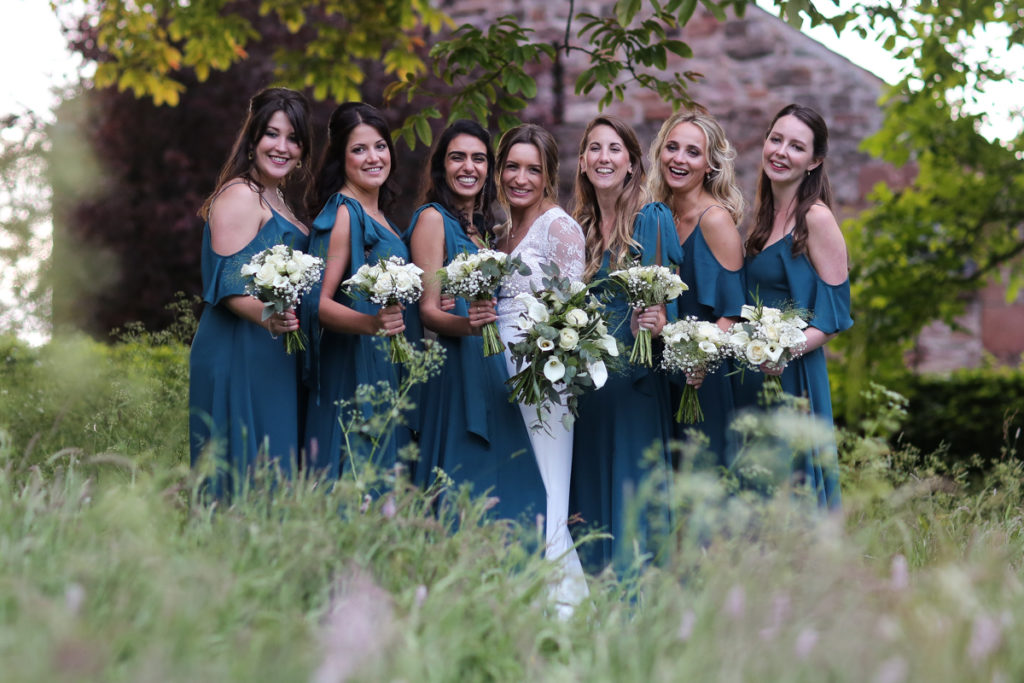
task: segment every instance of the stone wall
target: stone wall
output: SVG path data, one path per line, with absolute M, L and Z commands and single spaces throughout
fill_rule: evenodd
M 696 57 L 686 60 L 670 54 L 668 73 L 695 71 L 705 76 L 691 87 L 692 97 L 718 118 L 738 152 L 737 169 L 741 186 L 747 197 L 752 199 L 760 166 L 760 152 L 767 125 L 775 113 L 789 102 L 800 102 L 818 108 L 830 126 L 831 145 L 828 168 L 840 206 L 852 208 L 862 203 L 866 174 L 877 176 L 886 170 L 857 149 L 862 139 L 878 128 L 882 117 L 877 102 L 885 84 L 877 77 L 757 7 L 749 7 L 742 20 L 734 17 L 723 23 L 700 9 L 676 37 L 690 45 Z M 598 113 L 597 96 L 576 97 L 572 86 L 585 65 L 585 56 L 576 53 L 560 57 L 561 73 L 548 64 L 536 67 L 533 74 L 538 82 L 538 95 L 522 117 L 551 129 L 561 145 L 563 200 L 569 197 L 579 140 L 585 125 Z M 569 3 L 538 0 L 513 0 L 499 4 L 480 0 L 458 0 L 446 8 L 457 21 L 482 25 L 500 14 L 513 14 L 525 25 L 533 28 L 538 39 L 555 41 L 564 36 Z M 656 93 L 636 87 L 628 89 L 625 102 L 615 102 L 604 111 L 618 116 L 634 126 L 645 149 L 672 110 Z M 602 16 L 612 12 L 613 2 L 583 1 L 575 3 L 575 10 Z
M 740 184 L 749 203 L 753 198 L 760 166 L 760 154 L 766 128 L 774 114 L 789 102 L 808 104 L 822 113 L 830 128 L 830 154 L 826 163 L 836 196 L 839 218 L 854 214 L 865 205 L 865 196 L 878 181 L 895 188 L 909 183 L 914 169 L 894 169 L 857 150 L 862 140 L 879 128 L 883 117 L 878 102 L 884 88 L 884 81 L 759 8 L 750 5 L 742 17 L 720 22 L 700 8 L 676 37 L 692 47 L 695 58 L 686 60 L 670 54 L 668 73 L 695 71 L 705 76 L 691 86 L 691 96 L 718 118 L 738 153 L 736 166 Z M 971 302 L 960 323 L 966 332 L 955 332 L 937 322 L 924 330 L 907 364 L 921 371 L 944 371 L 979 365 L 987 353 L 1008 364 L 1019 364 L 1024 347 L 1024 293 L 1009 305 L 1005 300 L 1005 287 L 993 283 Z M 575 96 L 572 85 L 585 66 L 585 57 L 578 53 L 560 56 L 556 68 L 548 63 L 534 67 L 532 74 L 537 80 L 539 93 L 522 117 L 551 129 L 561 147 L 561 203 L 570 204 L 580 136 L 588 121 L 598 114 L 599 91 L 585 97 Z M 536 40 L 559 41 L 565 34 L 570 2 L 546 0 L 447 0 L 443 7 L 458 22 L 484 26 L 501 14 L 510 14 L 535 31 Z M 633 124 L 645 149 L 673 109 L 652 92 L 633 86 L 622 103 L 617 101 L 605 110 Z M 577 0 L 574 10 L 607 17 L 613 10 L 613 1 Z

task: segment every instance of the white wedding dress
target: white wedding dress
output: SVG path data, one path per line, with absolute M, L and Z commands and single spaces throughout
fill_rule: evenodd
M 545 403 L 542 409 L 545 415 L 546 429 L 539 426 L 536 406 L 520 405 L 546 491 L 546 507 L 545 526 L 546 540 L 545 557 L 560 563 L 561 577 L 551 591 L 561 617 L 571 615 L 575 605 L 587 596 L 588 590 L 580 561 L 567 525 L 573 438 L 573 432 L 564 428 L 562 418 L 569 410 L 563 405 L 552 405 Z M 517 340 L 521 333 L 519 319 L 526 306 L 515 299 L 516 295 L 541 289 L 544 275 L 541 266 L 552 261 L 558 264 L 562 276 L 577 281 L 581 280 L 585 262 L 585 241 L 580 225 L 558 206 L 539 216 L 510 255 L 518 255 L 533 272 L 528 277 L 513 273 L 498 291 L 497 300 L 498 327 L 502 341 L 507 344 Z M 505 357 L 510 377 L 517 371 L 506 348 Z

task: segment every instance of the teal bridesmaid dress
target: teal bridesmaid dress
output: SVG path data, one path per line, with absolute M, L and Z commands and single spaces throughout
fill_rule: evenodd
M 287 244 L 303 252 L 307 249 L 309 236 L 274 211 L 250 243 L 234 254 L 220 255 L 213 251 L 209 223 L 204 227 L 201 260 L 204 308 L 190 351 L 190 457 L 192 466 L 204 452 L 218 458 L 218 473 L 205 483 L 206 491 L 214 497 L 228 498 L 239 489 L 259 457 L 269 457 L 288 475 L 297 456 L 300 442 L 299 356 L 286 354 L 283 338 L 273 339 L 265 328 L 235 315 L 224 304 L 225 297 L 245 295 L 245 280 L 239 271 L 257 253 L 278 244 Z
M 812 326 L 827 334 L 842 332 L 852 326 L 849 279 L 838 285 L 829 285 L 818 276 L 806 253 L 792 255 L 792 234 L 787 234 L 784 238 L 764 248 L 759 254 L 747 259 L 746 272 L 748 289 L 757 296 L 764 305 L 779 307 L 794 305 L 810 312 Z M 830 388 L 824 347 L 820 347 L 790 363 L 781 375 L 781 386 L 787 394 L 808 398 L 811 413 L 830 425 L 833 421 Z M 841 501 L 835 443 L 826 443 L 810 452 L 800 454 L 794 466 L 795 470 L 815 493 L 819 506 L 831 509 L 839 508 Z M 741 404 L 756 405 L 756 398 L 764 377 L 759 372 L 745 372 L 739 390 Z M 749 294 L 748 303 L 755 304 L 754 295 Z
M 605 303 L 609 330 L 626 349 L 620 370 L 611 373 L 604 387 L 579 397 L 579 416 L 575 424 L 571 478 L 570 515 L 578 514 L 587 527 L 610 533 L 612 538 L 587 541 L 578 550 L 586 570 L 595 574 L 611 564 L 620 575 L 634 563 L 634 545 L 641 554 L 658 555 L 658 536 L 668 532 L 671 521 L 666 501 L 655 499 L 638 504 L 636 496 L 645 480 L 660 498 L 671 481 L 671 456 L 668 444 L 672 436 L 673 409 L 667 377 L 656 368 L 647 369 L 628 364 L 628 355 L 635 339 L 630 329 L 631 309 L 622 288 L 608 280 L 611 254 L 606 252 L 600 269 L 592 280 L 593 290 Z M 676 263 L 681 259 L 671 211 L 662 203 L 645 205 L 635 222 L 633 238 L 640 246 L 632 249 L 643 265 L 655 264 L 660 248 L 662 265 Z M 645 452 L 653 448 L 654 458 L 645 459 Z
M 426 384 L 421 396 L 419 455 L 414 478 L 423 487 L 434 482 L 434 468 L 440 468 L 459 486 L 470 483 L 474 495 L 486 494 L 499 500 L 489 513 L 494 518 L 532 521 L 532 515 L 546 511 L 545 489 L 519 408 L 509 400 L 505 359 L 503 353 L 484 358 L 482 336 L 438 336 L 437 340 L 446 350 L 446 360 L 441 374 Z M 433 203 L 419 208 L 411 219 L 410 237 L 423 210 L 432 207 L 442 214 L 445 239 L 445 266 L 460 253 L 475 253 L 478 249 L 454 216 L 439 204 Z M 468 301 L 457 297 L 453 315 L 468 316 Z
M 679 275 L 689 288 L 677 299 L 676 312 L 677 317 L 694 316 L 701 320 L 715 322 L 722 317 L 737 317 L 746 301 L 746 294 L 743 269 L 733 271 L 721 266 L 704 239 L 699 218 L 697 225 L 681 247 L 683 255 Z M 728 428 L 735 411 L 735 402 L 730 375 L 735 367 L 728 360 L 715 371 L 707 375 L 697 393 L 705 419 L 697 424 L 673 423 L 673 436 L 682 440 L 689 429 L 695 429 L 707 436 L 709 449 L 714 458 L 714 464 L 727 467 L 731 460 L 728 444 Z M 686 379 L 681 373 L 673 376 L 672 389 L 673 406 L 678 406 Z
M 304 308 L 301 324 L 311 338 L 303 376 L 309 388 L 305 437 L 307 460 L 311 471 L 333 480 L 356 464 L 362 465 L 370 457 L 380 468 L 391 468 L 396 464 L 398 451 L 412 439 L 406 425 L 397 425 L 386 433 L 375 436 L 379 442 L 374 446 L 370 439 L 354 433 L 349 434 L 348 450 L 341 423 L 342 411 L 338 401 L 353 401 L 358 386 L 384 382 L 393 387 L 398 387 L 398 369 L 389 361 L 387 339 L 383 337 L 335 332 L 319 326 L 319 310 L 320 288 L 315 288 L 308 296 L 313 305 Z M 408 249 L 399 236 L 367 215 L 358 201 L 336 192 L 328 201 L 314 222 L 310 242 L 310 253 L 326 257 L 337 212 L 343 204 L 348 210 L 350 218 L 350 265 L 342 280 L 348 279 L 363 263 L 376 264 L 379 259 L 397 255 L 409 261 Z M 380 307 L 359 296 L 349 297 L 340 287 L 332 299 L 363 313 L 374 315 Z M 371 410 L 367 407 L 363 410 L 368 417 Z

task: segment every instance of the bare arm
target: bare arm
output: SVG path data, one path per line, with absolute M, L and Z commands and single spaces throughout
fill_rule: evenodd
M 381 331 L 390 336 L 402 332 L 405 328 L 400 304 L 380 309 L 376 315 L 364 314 L 334 300 L 333 295 L 339 288 L 351 261 L 350 245 L 351 225 L 349 212 L 346 206 L 341 206 L 338 210 L 330 238 L 320 298 L 319 318 L 321 326 L 336 332 L 355 334 L 374 335 Z
M 443 266 L 445 250 L 445 239 L 443 217 L 435 208 L 427 208 L 420 214 L 412 234 L 410 245 L 412 261 L 424 270 L 423 279 L 424 290 L 420 303 L 421 318 L 425 326 L 435 332 L 447 336 L 465 336 L 476 334 L 480 326 L 497 319 L 491 302 L 483 302 L 479 305 L 471 306 L 469 318 L 445 312 L 442 302 L 440 282 L 436 274 Z M 481 320 L 489 316 L 480 313 L 479 309 L 490 309 L 490 320 Z M 473 316 L 476 308 L 477 315 Z
M 260 199 L 259 195 L 246 183 L 240 181 L 224 188 L 211 209 L 209 220 L 212 247 L 214 252 L 223 256 L 229 256 L 238 252 L 251 242 L 265 223 L 272 215 L 268 207 Z M 253 297 L 244 295 L 236 295 L 223 298 L 223 305 L 238 317 L 265 328 L 274 336 L 298 329 L 299 323 L 293 310 L 273 314 L 264 321 L 262 315 L 264 308 L 262 303 Z

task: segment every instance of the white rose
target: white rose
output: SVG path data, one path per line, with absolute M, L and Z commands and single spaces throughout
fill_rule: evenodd
M 596 389 L 600 389 L 606 383 L 608 376 L 607 368 L 603 361 L 598 361 L 587 364 L 587 371 L 594 383 Z
M 559 359 L 553 356 L 545 363 L 543 370 L 544 376 L 552 383 L 559 381 L 565 376 L 565 367 Z
M 402 270 L 393 274 L 393 280 L 398 291 L 403 292 L 407 292 L 414 288 L 416 283 L 413 277 L 409 272 Z
M 566 322 L 577 328 L 585 326 L 590 319 L 584 311 L 578 308 L 573 308 L 567 312 L 565 316 Z
M 772 323 L 767 323 L 762 325 L 762 331 L 765 337 L 766 338 L 771 341 L 778 341 L 780 334 L 780 330 L 778 324 Z
M 729 339 L 729 343 L 734 346 L 741 347 L 745 347 L 750 341 L 750 337 L 748 333 L 741 328 L 740 328 L 730 334 Z
M 581 281 L 572 281 L 570 284 L 570 294 L 574 295 L 578 294 L 583 291 L 587 288 L 586 284 Z
M 291 283 L 287 275 L 281 274 L 275 274 L 272 285 L 276 289 L 282 289 L 287 287 Z
M 537 347 L 544 352 L 551 351 L 554 347 L 554 342 L 548 339 L 543 337 L 539 337 L 536 342 Z
M 717 324 L 706 321 L 699 321 L 696 326 L 696 334 L 699 339 L 711 340 L 717 338 L 720 333 L 720 329 Z
M 777 324 L 781 322 L 781 313 L 780 309 L 771 307 L 763 307 L 762 311 L 761 322 L 772 324 Z
M 785 328 L 780 335 L 779 343 L 787 348 L 793 348 L 805 344 L 807 340 L 805 333 L 799 329 L 791 328 Z
M 765 362 L 768 358 L 767 351 L 767 346 L 765 342 L 761 340 L 753 340 L 747 344 L 744 350 L 745 357 L 750 364 L 758 366 Z
M 569 351 L 573 349 L 577 346 L 579 340 L 579 336 L 575 329 L 571 328 L 565 328 L 560 331 L 559 338 L 559 346 L 564 350 Z
M 275 279 L 278 275 L 276 268 L 271 264 L 267 264 L 265 263 L 255 275 L 255 280 L 256 284 L 262 287 L 272 286 Z

